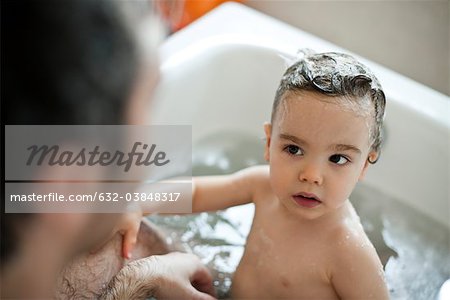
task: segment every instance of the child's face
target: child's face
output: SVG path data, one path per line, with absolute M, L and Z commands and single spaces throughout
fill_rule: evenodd
M 376 153 L 370 152 L 369 137 L 369 123 L 366 117 L 359 116 L 348 110 L 343 109 L 329 97 L 314 92 L 305 92 L 300 95 L 290 93 L 279 105 L 273 124 L 266 124 L 265 128 L 267 140 L 265 155 L 270 164 L 270 174 L 272 188 L 284 206 L 290 211 L 303 218 L 314 219 L 336 210 L 345 203 L 358 180 L 362 178 L 368 166 L 367 157 L 376 158 Z M 316 197 L 315 201 L 305 197 Z

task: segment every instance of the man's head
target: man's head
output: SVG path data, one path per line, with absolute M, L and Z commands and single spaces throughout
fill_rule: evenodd
M 152 66 L 140 60 L 138 43 L 130 25 L 115 1 L 65 0 L 47 0 L 43 1 L 33 0 L 2 0 L 1 19 L 2 36 L 1 53 L 2 76 L 1 77 L 2 117 L 8 125 L 92 125 L 138 123 L 144 118 L 140 117 L 145 112 L 145 102 L 149 99 L 157 74 L 155 60 Z M 54 229 L 55 241 L 61 236 L 68 245 L 75 245 L 73 250 L 84 249 L 95 243 L 111 230 L 117 216 L 105 214 L 70 214 L 66 215 L 4 214 L 4 200 L 2 195 L 1 257 L 4 262 L 17 251 L 17 247 L 35 226 L 36 222 L 40 224 L 49 224 L 47 228 Z M 50 224 L 56 224 L 59 228 L 53 228 Z
M 306 219 L 314 219 L 336 210 L 343 205 L 357 183 L 364 175 L 369 164 L 375 162 L 378 158 L 382 140 L 381 131 L 385 105 L 385 98 L 377 79 L 367 68 L 350 56 L 336 53 L 309 54 L 288 69 L 282 79 L 276 95 L 272 113 L 271 124 L 266 124 L 265 129 L 267 140 L 265 157 L 270 163 L 272 188 L 282 203 L 290 210 Z
M 123 115 L 124 107 L 136 76 L 137 60 L 135 43 L 117 8 L 109 1 L 63 1 L 47 0 L 43 1 L 7 1 L 2 4 L 2 75 L 2 96 L 7 124 L 116 124 L 124 122 Z

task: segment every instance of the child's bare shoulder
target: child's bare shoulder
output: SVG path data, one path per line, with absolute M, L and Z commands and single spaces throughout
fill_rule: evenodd
M 329 243 L 335 248 L 335 254 L 338 258 L 343 259 L 347 258 L 353 260 L 355 259 L 355 255 L 363 260 L 368 255 L 372 256 L 372 254 L 376 256 L 376 252 L 372 244 L 363 230 L 362 225 L 358 222 L 351 222 L 342 224 L 337 227 L 330 236 L 332 243 Z
M 336 258 L 345 259 L 346 257 L 353 260 L 358 253 L 363 258 L 367 255 L 376 255 L 376 251 L 365 233 L 359 218 L 354 209 L 350 204 L 346 213 L 333 228 L 329 233 L 328 240 L 331 242 L 330 245 L 334 250 L 335 255 L 340 256 Z
M 359 297 L 373 295 L 378 295 L 380 299 L 387 299 L 387 292 L 384 281 L 383 268 L 376 251 L 363 229 L 358 217 L 345 220 L 338 226 L 334 230 L 333 234 L 330 235 L 331 241 L 328 245 L 332 247 L 331 256 L 332 256 L 330 273 L 334 286 L 341 298 L 352 298 L 354 295 Z
M 266 185 L 269 181 L 269 166 L 267 165 L 256 165 L 258 166 L 254 166 L 243 169 L 236 173 L 237 176 L 246 181 L 247 184 L 251 184 L 253 186 L 257 186 Z
M 263 181 L 267 182 L 269 179 L 269 166 L 267 165 L 255 165 L 257 166 L 252 166 L 242 170 L 239 172 L 242 172 L 253 179 L 256 183 Z
M 253 166 L 242 170 L 237 173 L 244 178 L 246 184 L 251 187 L 256 198 L 260 197 L 261 193 L 267 194 L 271 190 L 270 185 L 270 173 L 268 165 L 256 165 L 258 166 Z

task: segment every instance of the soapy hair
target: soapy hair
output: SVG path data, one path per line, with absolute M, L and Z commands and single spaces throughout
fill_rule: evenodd
M 383 140 L 382 131 L 382 127 L 385 111 L 385 96 L 381 86 L 378 80 L 373 73 L 364 65 L 351 56 L 346 54 L 333 52 L 323 53 L 315 53 L 310 50 L 301 50 L 302 57 L 290 66 L 284 74 L 278 87 L 273 105 L 272 114 L 272 124 L 274 120 L 279 106 L 282 101 L 289 92 L 296 93 L 300 93 L 304 91 L 311 91 L 335 98 L 338 104 L 358 114 L 367 116 L 370 120 L 369 130 L 370 134 L 370 142 L 371 150 L 379 153 Z M 376 161 L 368 161 L 374 164 Z M 335 101 L 331 97 L 331 101 Z

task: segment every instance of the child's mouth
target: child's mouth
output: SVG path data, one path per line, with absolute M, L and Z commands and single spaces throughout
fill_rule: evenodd
M 321 204 L 322 203 L 319 199 L 318 197 L 313 194 L 307 193 L 302 193 L 296 194 L 292 196 L 294 200 L 298 205 L 309 208 L 315 207 Z

